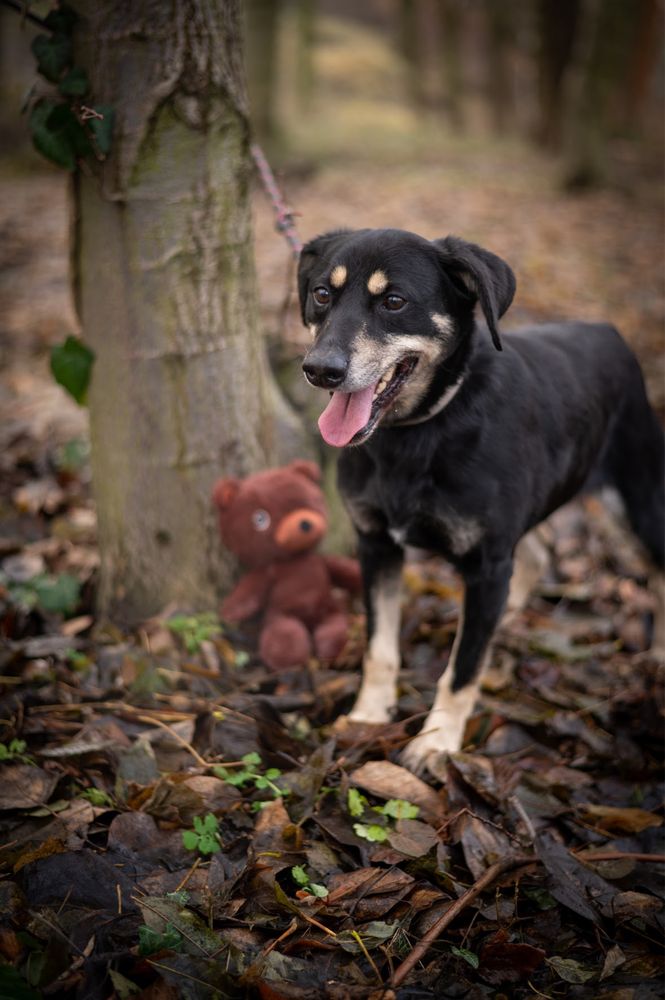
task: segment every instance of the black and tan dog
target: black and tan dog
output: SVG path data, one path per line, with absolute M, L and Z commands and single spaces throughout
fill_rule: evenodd
M 539 568 L 530 530 L 580 490 L 607 483 L 615 485 L 623 497 L 630 523 L 658 566 L 663 567 L 665 514 L 663 433 L 649 405 L 638 363 L 613 326 L 570 322 L 536 327 L 500 336 L 497 323 L 512 301 L 516 279 L 507 264 L 489 251 L 454 237 L 430 241 L 406 231 L 367 230 L 330 232 L 306 244 L 299 264 L 299 289 L 303 318 L 315 340 L 302 365 L 310 384 L 332 392 L 318 425 L 325 441 L 344 450 L 339 460 L 339 487 L 356 528 L 366 596 L 368 639 L 361 688 L 350 719 L 378 723 L 387 722 L 396 703 L 401 570 L 405 545 L 443 554 L 456 568 L 464 581 L 464 601 L 449 663 L 438 684 L 435 702 L 420 732 L 406 748 L 402 759 L 414 770 L 424 769 L 431 754 L 459 749 L 494 630 L 511 595 L 514 605 L 525 599 L 530 566 Z M 479 303 L 488 329 L 475 325 L 474 306 Z M 516 555 L 521 569 L 513 575 Z

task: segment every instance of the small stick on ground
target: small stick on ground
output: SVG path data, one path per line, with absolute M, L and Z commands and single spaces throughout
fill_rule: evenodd
M 137 720 L 150 724 L 156 725 L 167 732 L 191 754 L 201 767 L 208 769 L 211 767 L 210 763 L 200 756 L 193 746 L 176 732 L 172 727 L 162 722 L 158 719 L 153 717 L 140 715 Z
M 523 864 L 528 864 L 538 860 L 529 856 L 520 855 L 502 859 L 489 867 L 470 888 L 463 893 L 435 922 L 402 963 L 397 968 L 390 979 L 390 985 L 395 988 L 400 986 L 416 965 L 424 956 L 433 943 L 456 917 L 501 875 L 513 868 Z

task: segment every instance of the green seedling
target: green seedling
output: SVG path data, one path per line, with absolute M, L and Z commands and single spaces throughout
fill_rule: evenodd
M 357 836 L 372 842 L 383 842 L 387 840 L 393 827 L 392 822 L 402 819 L 415 819 L 419 813 L 419 808 L 406 800 L 398 799 L 391 799 L 380 806 L 370 806 L 368 799 L 355 788 L 351 788 L 348 793 L 347 800 L 347 808 L 350 815 L 355 818 L 367 818 L 367 814 L 371 812 L 377 813 L 384 819 L 384 823 L 354 823 L 353 828 Z
M 180 636 L 187 651 L 192 654 L 200 651 L 203 642 L 222 634 L 222 628 L 215 614 L 211 612 L 194 615 L 177 615 L 166 621 L 166 625 L 171 631 Z
M 275 780 L 281 776 L 281 771 L 277 768 L 268 768 L 261 774 L 257 769 L 263 765 L 260 755 L 256 751 L 245 755 L 241 758 L 243 766 L 237 769 L 221 766 L 213 767 L 213 773 L 227 783 L 240 788 L 252 786 L 257 790 L 269 789 L 275 798 L 287 796 L 289 792 L 275 784 Z
M 457 948 L 456 946 L 452 946 L 451 951 L 453 955 L 462 959 L 466 962 L 474 969 L 478 969 L 479 965 L 479 958 L 477 954 L 467 949 L 461 948 Z
M 301 890 L 308 894 L 321 898 L 327 897 L 329 893 L 327 888 L 323 885 L 311 882 L 311 881 L 305 870 L 302 866 L 295 866 L 291 868 L 291 875 L 295 882 L 300 886 Z
M 142 956 L 147 956 L 159 951 L 168 950 L 178 951 L 182 943 L 183 938 L 179 931 L 171 924 L 167 924 L 163 932 L 158 932 L 144 925 L 139 928 L 139 954 Z
M 14 738 L 8 744 L 0 743 L 0 761 L 20 761 L 23 763 L 34 765 L 35 761 L 33 757 L 25 753 L 27 746 L 26 742 L 20 739 Z
M 213 854 L 221 851 L 221 840 L 219 832 L 219 821 L 211 812 L 204 817 L 194 817 L 193 821 L 194 829 L 182 831 L 183 844 L 187 850 L 196 850 L 203 854 Z
M 90 802 L 93 806 L 100 807 L 110 807 L 113 805 L 113 801 L 110 795 L 106 792 L 95 787 L 84 788 L 80 793 L 80 796 Z

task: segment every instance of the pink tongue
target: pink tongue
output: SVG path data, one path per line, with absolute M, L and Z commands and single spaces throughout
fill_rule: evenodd
M 326 408 L 319 418 L 318 425 L 323 438 L 329 444 L 336 447 L 342 447 L 349 443 L 358 431 L 365 427 L 370 418 L 371 409 L 375 386 L 373 385 L 353 393 L 334 392 Z

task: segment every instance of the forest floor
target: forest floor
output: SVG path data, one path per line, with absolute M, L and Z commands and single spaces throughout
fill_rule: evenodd
M 68 293 L 66 191 L 59 173 L 4 173 L 0 180 L 0 761 L 0 998 L 260 997 L 264 1000 L 591 997 L 601 1000 L 648 1000 L 663 995 L 663 667 L 648 650 L 653 600 L 647 589 L 648 566 L 621 524 L 596 498 L 567 506 L 548 526 L 553 565 L 526 610 L 500 633 L 495 656 L 507 668 L 504 683 L 483 692 L 467 730 L 465 751 L 440 764 L 436 777 L 424 782 L 398 766 L 398 751 L 422 719 L 455 632 L 460 584 L 446 566 L 415 560 L 406 572 L 400 710 L 394 724 L 344 743 L 331 727 L 357 690 L 363 617 L 356 607 L 349 646 L 337 662 L 274 676 L 257 661 L 250 638 L 202 620 L 173 619 L 173 608 L 130 635 L 95 623 L 93 605 L 98 556 L 87 452 L 87 419 L 48 374 L 48 348 L 77 329 Z M 304 237 L 344 224 L 403 226 L 433 238 L 454 231 L 505 256 L 517 272 L 518 293 L 509 319 L 609 318 L 624 332 L 643 362 L 653 403 L 665 411 L 663 356 L 662 202 L 649 183 L 571 197 L 558 190 L 556 165 L 513 144 L 485 151 L 461 143 L 407 160 L 331 159 L 319 169 L 288 172 L 286 187 Z M 266 328 L 295 354 L 304 342 L 289 285 L 293 268 L 261 191 L 256 192 L 257 267 Z

